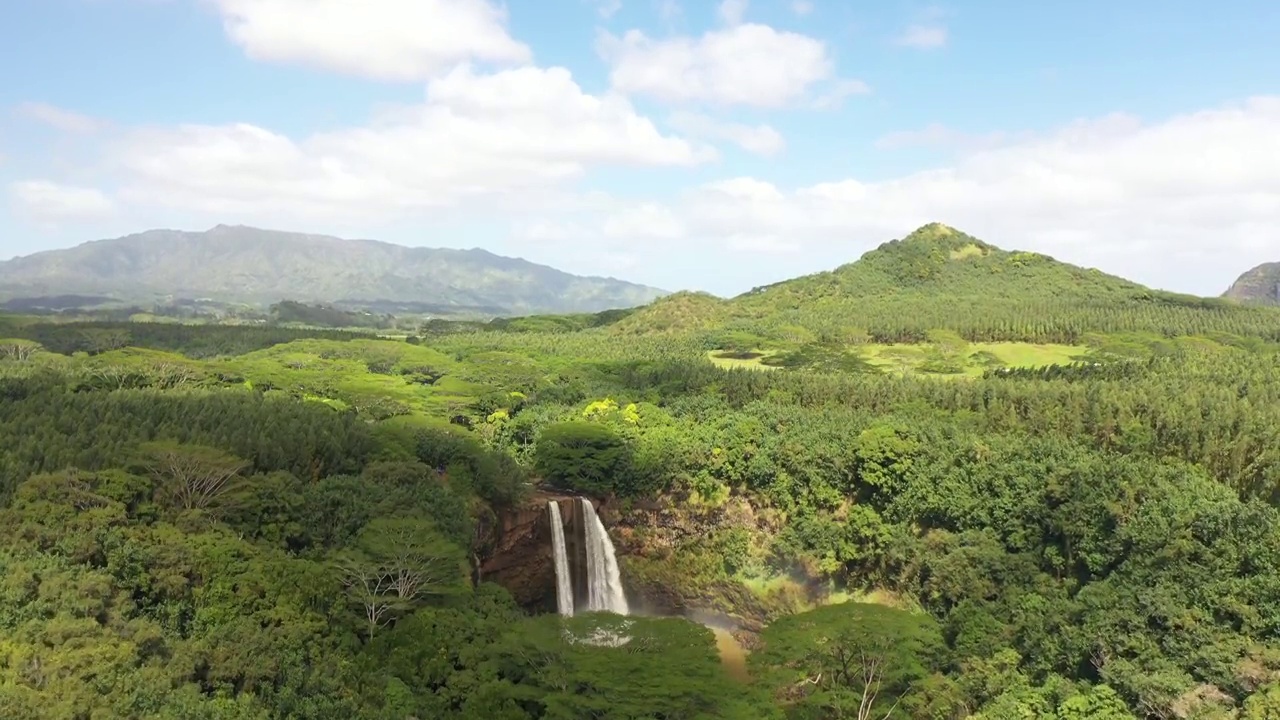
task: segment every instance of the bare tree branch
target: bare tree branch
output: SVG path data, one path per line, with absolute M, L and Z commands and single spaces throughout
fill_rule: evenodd
M 428 595 L 446 593 L 460 586 L 465 580 L 463 552 L 443 538 L 430 523 L 415 518 L 381 518 L 370 523 L 361 533 L 356 551 L 346 556 L 339 564 L 347 588 L 354 602 L 362 606 L 370 637 L 382 625 L 392 620 L 395 615 L 413 609 Z
M 249 466 L 248 462 L 214 448 L 181 445 L 169 443 L 152 443 L 144 447 L 149 471 L 158 479 L 165 483 L 168 493 L 176 505 L 182 509 L 206 509 L 230 489 L 232 481 Z
M 6 359 L 18 362 L 24 362 L 30 360 L 42 347 L 38 344 L 33 342 L 20 339 L 6 339 L 0 341 L 0 359 Z

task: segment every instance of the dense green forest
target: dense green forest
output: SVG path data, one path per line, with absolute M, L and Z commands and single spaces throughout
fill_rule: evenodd
M 1170 295 L 1024 253 L 1008 253 L 933 225 L 841 269 L 726 300 L 682 293 L 634 311 L 474 323 L 431 322 L 406 339 L 297 327 L 53 322 L 0 316 L 0 548 L 0 717 L 17 719 L 472 718 L 478 720 L 731 718 L 957 720 L 1276 719 L 1280 704 L 1280 311 Z M 520 606 L 521 590 L 478 572 L 502 517 L 544 505 L 549 487 L 598 499 L 639 614 L 561 617 Z M 723 665 L 712 630 L 691 620 L 704 612 L 725 619 L 748 651 L 745 679 Z M 603 631 L 626 641 L 590 642 Z

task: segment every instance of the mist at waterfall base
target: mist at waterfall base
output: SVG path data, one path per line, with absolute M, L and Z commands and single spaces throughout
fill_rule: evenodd
M 585 612 L 606 612 L 624 616 L 632 614 L 624 590 L 614 547 L 591 502 L 585 498 L 580 497 L 573 499 L 583 519 L 581 531 L 586 560 L 586 580 L 587 594 Z M 548 517 L 551 524 L 557 607 L 560 616 L 572 617 L 576 610 L 573 584 L 561 511 L 557 499 L 548 502 Z M 703 625 L 713 632 L 722 662 L 730 675 L 740 680 L 747 680 L 746 651 L 732 633 L 738 628 L 729 618 L 715 613 L 694 611 L 682 616 L 687 620 Z M 574 640 L 598 645 L 620 646 L 629 641 L 631 637 L 599 629 L 589 637 Z
M 733 633 L 740 628 L 730 618 L 718 613 L 696 610 L 684 615 L 685 619 L 702 625 L 712 631 L 721 661 L 727 672 L 736 679 L 745 682 L 749 680 L 749 674 L 747 666 L 747 650 Z
M 630 612 L 623 588 L 614 546 L 590 501 L 580 497 L 574 501 L 582 519 L 581 537 L 586 569 L 586 612 L 605 612 L 626 617 Z M 574 615 L 577 609 L 575 601 L 567 548 L 558 501 L 550 500 L 548 507 L 548 514 L 552 529 L 553 552 L 556 581 L 557 608 L 560 615 L 567 617 Z M 588 637 L 572 637 L 570 641 L 617 647 L 626 644 L 631 638 L 623 634 L 599 628 Z

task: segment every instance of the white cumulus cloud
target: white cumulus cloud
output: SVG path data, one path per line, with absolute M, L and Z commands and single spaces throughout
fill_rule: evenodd
M 763 156 L 773 156 L 782 151 L 786 144 L 784 137 L 775 129 L 768 124 L 752 125 L 718 120 L 703 114 L 682 111 L 673 113 L 668 120 L 668 124 L 678 131 L 692 137 L 729 142 L 751 153 Z
M 686 230 L 685 242 L 706 239 L 738 252 L 775 254 L 792 250 L 792 265 L 770 260 L 768 280 L 833 266 L 927 222 L 942 221 L 1007 248 L 1035 250 L 1154 284 L 1212 293 L 1220 292 L 1238 273 L 1256 263 L 1280 257 L 1280 97 L 1257 97 L 1237 104 L 1146 123 L 1125 114 L 1072 122 L 1053 132 L 970 150 L 947 166 L 877 181 L 843 178 L 788 189 L 757 177 L 732 178 L 696 187 L 668 208 Z
M 21 213 L 42 222 L 66 220 L 92 219 L 112 213 L 115 208 L 114 203 L 101 191 L 95 188 L 72 186 L 45 180 L 27 180 L 11 183 L 8 188 L 17 210 Z
M 656 203 L 644 202 L 624 208 L 606 218 L 602 226 L 602 234 L 608 238 L 663 240 L 679 239 L 685 236 L 686 229 L 683 221 L 668 208 Z
M 222 16 L 227 35 L 252 59 L 312 66 L 324 70 L 395 82 L 425 80 L 461 62 L 525 63 L 532 59 L 531 49 L 508 34 L 505 9 L 487 0 L 211 0 Z
M 150 127 L 131 130 L 110 149 L 110 164 L 121 177 L 122 197 L 134 203 L 153 204 L 242 218 L 284 213 L 292 217 L 391 216 L 456 205 L 472 198 L 537 191 L 580 176 L 593 166 L 689 166 L 715 159 L 714 148 L 662 133 L 622 97 L 585 94 L 566 69 L 525 67 L 484 75 L 464 66 L 428 83 L 425 103 L 385 111 L 367 125 L 295 138 L 249 124 Z
M 903 46 L 921 49 L 932 49 L 942 47 L 947 44 L 949 37 L 947 27 L 940 25 L 911 25 L 900 35 L 896 39 L 896 43 Z
M 94 118 L 57 107 L 48 103 L 31 101 L 18 104 L 14 112 L 20 117 L 40 123 L 64 132 L 79 134 L 90 134 L 100 129 L 102 124 Z
M 804 98 L 811 89 L 834 78 L 835 64 L 825 43 L 815 38 L 754 23 L 744 23 L 710 31 L 699 37 L 678 36 L 666 39 L 654 39 L 639 30 L 630 30 L 619 37 L 606 32 L 600 34 L 597 50 L 611 67 L 610 78 L 614 87 L 624 93 L 647 96 L 668 103 L 703 103 L 771 108 L 782 107 Z M 734 19 L 735 9 L 731 8 L 727 19 Z

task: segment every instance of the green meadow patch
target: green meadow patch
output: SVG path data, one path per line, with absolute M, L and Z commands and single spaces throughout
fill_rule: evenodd
M 762 362 L 778 355 L 777 351 L 769 350 L 736 351 L 728 350 L 714 350 L 707 353 L 707 357 L 716 365 L 723 368 L 741 368 L 771 370 L 778 368 Z
M 1089 350 L 1086 346 L 1045 343 L 994 342 L 954 345 L 924 344 L 867 344 L 859 347 L 867 362 L 887 372 L 901 375 L 908 374 L 967 377 L 980 377 L 986 370 L 1000 367 L 1029 368 L 1069 364 L 1078 360 Z

